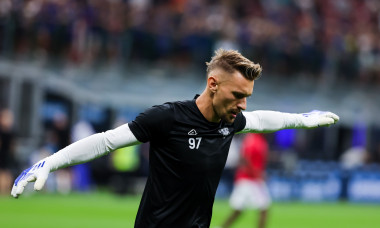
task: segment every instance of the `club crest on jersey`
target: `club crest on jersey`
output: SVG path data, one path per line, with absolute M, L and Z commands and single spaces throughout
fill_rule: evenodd
M 189 131 L 188 134 L 189 135 L 197 135 L 197 133 L 195 129 L 193 129 Z
M 230 133 L 229 129 L 226 127 L 225 128 L 219 129 L 219 131 L 218 132 L 224 136 L 224 137 L 229 135 Z

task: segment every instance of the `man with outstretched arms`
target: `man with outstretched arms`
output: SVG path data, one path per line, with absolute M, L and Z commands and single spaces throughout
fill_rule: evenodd
M 41 190 L 50 172 L 64 167 L 86 162 L 109 153 L 119 148 L 150 141 L 150 154 L 149 175 L 140 204 L 135 222 L 135 227 L 209 227 L 211 219 L 215 193 L 224 167 L 232 138 L 235 133 L 256 132 L 270 132 L 290 128 L 312 128 L 331 125 L 339 120 L 338 116 L 329 112 L 313 112 L 305 114 L 294 114 L 271 111 L 263 111 L 241 112 L 246 109 L 246 99 L 252 94 L 254 82 L 261 74 L 261 66 L 252 62 L 236 51 L 219 49 L 207 65 L 207 84 L 204 91 L 190 100 L 166 103 L 162 105 L 154 106 L 137 116 L 135 120 L 115 129 L 93 135 L 72 144 L 52 155 L 42 160 L 23 172 L 16 180 L 11 193 L 16 198 L 21 195 L 27 183 L 35 181 L 34 190 Z

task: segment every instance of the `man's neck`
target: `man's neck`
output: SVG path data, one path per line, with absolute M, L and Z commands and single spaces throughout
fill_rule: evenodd
M 215 112 L 213 108 L 212 102 L 212 98 L 205 92 L 203 92 L 196 100 L 196 104 L 198 108 L 202 114 L 205 118 L 207 120 L 210 122 L 220 122 L 220 118 L 217 118 Z

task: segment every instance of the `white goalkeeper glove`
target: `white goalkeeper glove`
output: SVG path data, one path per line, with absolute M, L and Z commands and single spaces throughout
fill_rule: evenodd
M 13 186 L 11 193 L 12 196 L 16 198 L 23 193 L 25 186 L 30 182 L 35 182 L 34 187 L 35 190 L 41 190 L 43 187 L 46 181 L 51 170 L 49 164 L 49 162 L 47 158 L 44 159 L 38 162 L 31 167 L 27 169 L 24 170 L 16 179 Z
M 324 126 L 328 126 L 334 124 L 338 121 L 339 121 L 339 116 L 331 112 L 329 112 L 314 110 L 314 111 L 307 113 L 303 113 L 299 115 L 303 116 L 300 118 L 302 122 L 301 126 L 303 127 L 301 128 L 314 128 Z

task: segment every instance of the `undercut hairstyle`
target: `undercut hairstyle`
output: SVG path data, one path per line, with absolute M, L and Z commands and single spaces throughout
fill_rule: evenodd
M 256 80 L 261 76 L 262 68 L 259 64 L 256 64 L 249 60 L 236 50 L 232 50 L 218 49 L 215 53 L 210 62 L 206 62 L 207 68 L 207 76 L 213 69 L 220 68 L 224 70 L 229 73 L 232 73 L 237 70 L 248 80 Z

